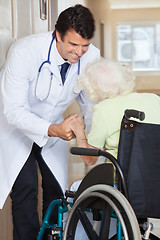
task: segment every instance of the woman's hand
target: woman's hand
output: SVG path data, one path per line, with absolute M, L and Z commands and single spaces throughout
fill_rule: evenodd
M 76 137 L 76 138 L 84 136 L 83 137 L 85 136 L 84 129 L 85 131 L 85 125 L 82 118 L 77 116 L 76 118 L 72 118 L 70 122 L 69 123 L 70 128 L 71 128 L 74 133 Z

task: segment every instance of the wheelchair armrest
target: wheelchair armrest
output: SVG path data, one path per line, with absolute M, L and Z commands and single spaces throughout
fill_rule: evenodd
M 65 195 L 67 197 L 71 198 L 75 198 L 75 196 L 76 192 L 68 190 L 66 190 Z

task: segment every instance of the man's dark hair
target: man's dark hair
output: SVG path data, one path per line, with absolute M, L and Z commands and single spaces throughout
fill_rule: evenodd
M 76 31 L 82 38 L 91 39 L 93 36 L 95 28 L 93 16 L 89 9 L 79 4 L 76 5 L 68 8 L 62 12 L 60 14 L 55 25 L 55 29 L 53 33 L 53 36 L 56 37 L 55 31 L 57 30 L 60 34 L 62 41 L 66 33 L 69 29 L 72 29 Z

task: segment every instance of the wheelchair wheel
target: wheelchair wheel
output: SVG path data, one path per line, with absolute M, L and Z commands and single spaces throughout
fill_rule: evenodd
M 69 214 L 65 227 L 63 235 L 63 240 L 75 240 L 73 239 L 81 240 L 79 239 L 88 240 L 98 240 L 115 239 L 114 237 L 110 238 L 110 227 L 111 219 L 113 219 L 113 214 L 111 218 L 111 212 L 114 212 L 114 214 L 120 223 L 121 225 L 121 233 L 116 232 L 116 239 L 135 240 L 140 240 L 141 236 L 137 220 L 133 210 L 126 198 L 116 189 L 110 186 L 99 184 L 91 187 L 85 190 L 79 197 L 74 204 Z M 98 229 L 95 228 L 95 225 L 99 225 Z M 96 211 L 96 216 L 100 216 L 98 218 L 94 216 Z M 80 232 L 84 232 L 79 236 Z

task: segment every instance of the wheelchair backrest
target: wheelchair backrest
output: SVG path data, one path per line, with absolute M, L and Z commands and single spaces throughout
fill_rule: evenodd
M 155 217 L 160 218 L 160 192 L 158 188 L 158 184 L 160 183 L 160 125 L 154 124 L 142 123 L 134 121 L 129 120 L 125 117 L 124 117 L 121 124 L 121 128 L 120 135 L 118 153 L 118 160 L 123 171 L 127 183 L 130 202 L 135 212 L 138 217 Z

